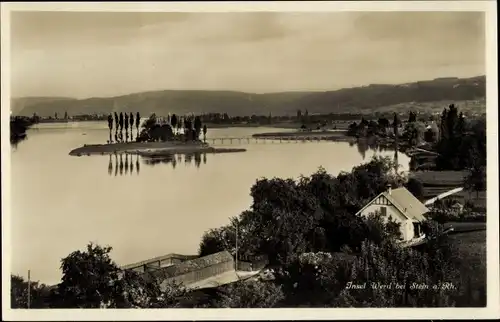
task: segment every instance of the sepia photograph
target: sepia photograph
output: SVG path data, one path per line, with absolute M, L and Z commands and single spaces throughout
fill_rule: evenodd
M 496 5 L 493 1 L 426 1 L 287 3 L 270 2 L 210 3 L 2 3 L 2 310 L 6 319 L 89 319 L 129 319 L 280 318 L 391 317 L 391 310 L 373 314 L 370 308 L 405 309 L 398 317 L 465 317 L 499 317 L 498 224 L 498 127 Z M 77 314 L 66 309 L 86 309 Z

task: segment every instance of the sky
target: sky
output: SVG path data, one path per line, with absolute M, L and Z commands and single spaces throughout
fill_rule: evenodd
M 471 77 L 485 74 L 485 14 L 478 12 L 283 12 L 182 13 L 154 12 L 149 13 L 129 12 L 39 12 L 11 12 L 11 81 L 12 96 L 59 96 L 80 98 L 117 96 L 144 91 L 171 89 L 230 90 L 258 93 L 286 91 L 319 91 L 381 83 L 400 83 L 444 77 Z

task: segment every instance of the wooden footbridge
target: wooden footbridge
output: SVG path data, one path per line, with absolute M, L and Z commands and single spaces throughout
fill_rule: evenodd
M 270 136 L 248 137 L 228 137 L 206 138 L 206 142 L 214 144 L 240 144 L 271 143 L 288 143 L 309 142 L 332 141 L 338 141 L 340 137 L 336 136 L 316 135 L 299 136 L 293 135 L 288 136 Z

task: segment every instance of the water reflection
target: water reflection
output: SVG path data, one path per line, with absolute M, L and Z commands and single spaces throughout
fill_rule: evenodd
M 167 155 L 159 157 L 142 157 L 143 163 L 149 166 L 154 166 L 160 164 L 170 164 L 174 170 L 183 160 L 185 166 L 189 166 L 193 164 L 198 168 L 201 166 L 201 163 L 206 164 L 207 160 L 206 153 L 190 153 L 182 155 L 180 154 L 175 154 Z
M 21 136 L 17 136 L 13 138 L 11 134 L 11 138 L 10 140 L 11 146 L 17 149 L 18 145 L 18 144 L 27 139 L 27 135 Z
M 365 139 L 358 139 L 356 142 L 350 141 L 348 145 L 352 146 L 356 145 L 357 150 L 364 160 L 366 159 L 366 152 L 372 150 L 376 156 L 380 152 L 394 151 L 393 160 L 395 164 L 399 164 L 398 156 L 399 152 L 399 145 L 397 140 L 393 142 L 381 142 L 374 138 L 367 138 Z M 410 166 L 411 169 L 411 163 Z
M 127 175 L 131 175 L 135 172 L 136 174 L 140 174 L 139 156 L 135 155 L 127 154 L 109 154 L 108 171 L 108 175 L 113 176 L 118 176 L 118 173 L 120 176 Z
M 134 173 L 139 174 L 140 172 L 140 166 L 139 159 L 141 159 L 144 164 L 149 166 L 153 166 L 161 164 L 170 164 L 174 170 L 182 161 L 186 167 L 194 164 L 198 168 L 203 164 L 207 164 L 207 157 L 206 153 L 193 153 L 184 155 L 179 154 L 175 154 L 158 157 L 141 157 L 137 155 L 125 154 L 113 154 L 109 155 L 108 170 L 108 176 L 119 176 L 130 175 Z
M 179 162 L 176 158 L 176 155 L 172 154 L 173 155 L 168 155 L 160 157 L 143 157 L 142 159 L 143 163 L 149 166 L 155 166 L 159 164 L 166 164 L 166 165 L 170 164 L 174 170 Z

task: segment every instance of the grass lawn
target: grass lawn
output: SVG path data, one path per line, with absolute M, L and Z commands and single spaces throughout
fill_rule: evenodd
M 462 232 L 485 230 L 486 228 L 486 223 L 484 222 L 448 222 L 443 225 L 446 227 L 452 226 L 454 228 L 454 232 L 459 232 L 463 236 Z M 454 235 L 456 234 L 451 234 Z
M 418 171 L 410 173 L 412 177 L 420 181 L 425 186 L 447 187 L 451 186 L 454 187 L 458 187 L 463 185 L 464 177 L 467 175 L 467 171 Z
M 457 302 L 457 306 L 481 306 L 486 304 L 486 230 L 455 234 L 449 237 L 457 250 L 456 261 L 460 273 L 458 282 L 469 284 L 469 287 L 464 286 L 459 290 L 462 296 Z
M 455 188 L 462 187 L 464 178 L 467 174 L 467 171 L 419 171 L 410 173 L 412 177 L 420 181 L 424 187 L 424 199 L 430 199 L 440 194 Z M 486 191 L 480 191 L 478 194 L 474 191 L 462 191 L 451 196 L 456 199 L 463 205 L 466 201 L 470 201 L 474 204 L 476 208 L 484 210 L 486 209 Z

